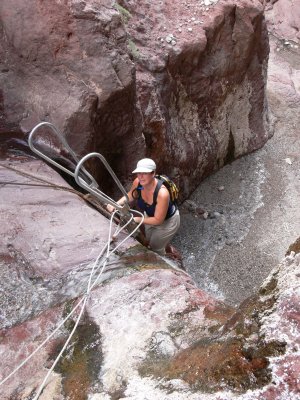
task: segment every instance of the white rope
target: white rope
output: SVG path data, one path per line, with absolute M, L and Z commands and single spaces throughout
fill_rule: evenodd
M 38 400 L 38 399 L 44 388 L 50 375 L 64 352 L 74 334 L 82 316 L 87 301 L 90 295 L 91 290 L 93 289 L 99 280 L 105 268 L 110 256 L 137 231 L 144 221 L 144 215 L 138 211 L 134 210 L 129 210 L 142 216 L 142 220 L 137 224 L 136 228 L 119 243 L 114 249 L 110 250 L 110 244 L 112 240 L 112 225 L 113 219 L 117 211 L 115 209 L 110 219 L 108 241 L 99 254 L 93 265 L 89 278 L 87 289 L 85 294 L 71 311 L 65 318 L 45 340 L 22 362 L 5 378 L 0 382 L 0 386 L 6 382 L 10 378 L 23 366 L 43 347 L 74 313 L 77 309 L 82 304 L 80 312 L 76 320 L 75 324 L 64 345 L 48 372 L 37 392 L 33 400 Z M 124 226 L 120 227 L 118 226 L 113 236 L 114 238 L 133 220 L 133 216 L 131 213 L 131 217 Z M 92 279 L 102 265 L 102 268 L 99 274 L 92 284 Z M 96 267 L 106 249 L 106 255 L 104 260 Z
M 79 306 L 83 300 L 83 298 L 82 298 L 73 309 L 57 327 L 38 347 L 24 360 L 20 363 L 21 364 L 14 369 L 9 375 L 0 382 L 0 386 L 3 384 L 11 377 L 23 366 L 43 347 L 48 341 L 64 324 L 73 314 Z
M 56 365 L 60 359 L 62 355 L 69 343 L 74 334 L 82 315 L 85 308 L 85 305 L 87 301 L 89 295 L 85 295 L 84 298 L 83 304 L 74 326 L 62 349 L 52 365 L 45 377 L 36 394 L 33 400 L 38 400 L 39 397 L 43 390 L 50 375 L 54 369 Z

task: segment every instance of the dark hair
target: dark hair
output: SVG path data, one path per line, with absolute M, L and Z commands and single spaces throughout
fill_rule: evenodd
M 140 197 L 140 192 L 136 187 L 134 190 L 133 188 L 132 195 L 133 199 L 136 200 Z

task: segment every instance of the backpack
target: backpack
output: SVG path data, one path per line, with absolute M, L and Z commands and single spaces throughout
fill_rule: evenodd
M 179 194 L 179 190 L 175 183 L 167 176 L 165 175 L 156 175 L 155 177 L 160 181 L 162 181 L 162 184 L 168 189 L 170 197 L 171 202 L 175 204 L 177 204 Z

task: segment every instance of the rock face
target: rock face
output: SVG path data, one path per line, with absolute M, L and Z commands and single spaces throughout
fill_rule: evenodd
M 209 333 L 209 329 L 216 329 L 233 311 L 197 288 L 186 273 L 173 266 L 164 259 L 146 249 L 130 238 L 125 241 L 126 233 L 120 233 L 116 242 L 111 243 L 108 255 L 107 250 L 100 256 L 108 240 L 109 221 L 84 203 L 60 177 L 41 161 L 17 157 L 12 161 L 3 161 L 0 166 L 1 194 L 1 221 L 0 270 L 1 280 L 0 315 L 1 355 L 0 382 L 4 379 L 51 334 L 50 339 L 20 371 L 1 386 L 1 399 L 26 398 L 39 387 L 51 363 L 58 353 L 71 330 L 88 293 L 90 301 L 85 304 L 85 317 L 81 318 L 70 353 L 58 366 L 43 395 L 47 398 L 86 398 L 95 383 L 103 392 L 114 393 L 125 389 L 129 377 L 152 352 L 158 356 L 168 357 Z M 62 328 L 54 331 L 76 305 L 72 316 Z M 94 290 L 87 292 L 91 275 L 91 282 Z M 94 282 L 97 278 L 97 285 L 105 283 L 98 290 Z M 199 321 L 203 321 L 203 327 L 198 329 Z M 99 381 L 99 372 L 103 377 Z
M 144 7 L 148 12 L 143 12 L 135 1 L 122 1 L 122 5 L 128 9 L 132 17 L 128 19 L 128 28 L 134 48 L 137 70 L 137 83 L 138 97 L 143 117 L 143 129 L 148 151 L 169 174 L 177 176 L 184 194 L 190 193 L 202 178 L 235 158 L 261 147 L 268 137 L 266 119 L 267 119 L 265 91 L 268 45 L 267 33 L 260 2 L 218 1 L 204 3 L 196 1 L 183 4 L 178 2 L 146 2 Z
M 216 300 L 198 288 L 187 274 L 166 260 L 146 250 L 131 238 L 123 243 L 124 233 L 111 245 L 109 258 L 100 255 L 108 240 L 109 222 L 93 209 L 44 163 L 30 158 L 15 156 L 0 163 L 1 190 L 0 297 L 0 383 L 51 335 L 49 341 L 23 366 L 0 386 L 1 399 L 32 399 L 79 317 L 79 324 L 64 355 L 51 375 L 40 399 L 111 400 L 115 399 L 204 400 L 295 399 L 299 398 L 299 265 L 298 242 L 289 249 L 289 254 L 280 266 L 274 270 L 257 295 L 245 302 L 236 310 Z M 124 181 L 137 158 L 144 154 L 156 157 L 160 168 L 173 175 L 180 173 L 183 194 L 187 195 L 204 176 L 232 159 L 261 146 L 267 139 L 264 88 L 268 46 L 260 2 L 207 0 L 187 3 L 172 2 L 156 3 L 125 1 L 113 7 L 110 1 L 4 1 L 0 3 L 2 38 L 1 45 L 1 113 L 0 126 L 2 138 L 21 137 L 42 119 L 49 119 L 62 129 L 72 147 L 80 154 L 92 150 L 101 150 Z M 27 173 L 37 175 L 48 182 L 33 180 Z M 72 315 L 62 328 L 58 328 L 72 309 Z M 97 282 L 90 291 L 90 274 L 96 269 L 91 282 Z
M 147 155 L 157 159 L 158 169 L 176 178 L 181 188 L 182 198 L 186 197 L 204 177 L 233 159 L 261 147 L 268 140 L 265 86 L 268 52 L 268 43 L 262 6 L 259 1 L 226 0 L 201 2 L 194 0 L 186 4 L 178 1 L 149 2 L 123 1 L 118 4 L 112 1 L 78 1 L 60 2 L 32 0 L 2 0 L 0 7 L 1 28 L 0 63 L 0 133 L 16 137 L 28 132 L 40 121 L 47 120 L 53 123 L 63 132 L 72 148 L 80 155 L 93 151 L 99 151 L 106 157 L 121 180 L 126 182 L 137 159 Z M 100 177 L 105 175 L 98 171 Z
M 295 400 L 299 397 L 299 285 L 297 281 L 300 269 L 299 240 L 289 249 L 287 257 L 271 274 L 256 296 L 246 301 L 236 310 L 216 300 L 198 288 L 186 273 L 176 268 L 165 259 L 148 251 L 131 239 L 123 243 L 124 234 L 111 244 L 109 257 L 99 257 L 109 225 L 108 221 L 88 206 L 73 193 L 57 188 L 63 181 L 40 161 L 24 159 L 1 163 L 0 173 L 2 185 L 1 228 L 0 263 L 1 284 L 0 377 L 1 400 L 33 398 L 68 337 L 79 321 L 73 337 L 46 385 L 39 399 L 75 399 L 112 400 L 118 398 L 134 400 L 142 399 L 175 400 L 226 400 L 232 398 L 243 400 L 269 399 L 280 400 L 285 397 Z M 37 187 L 28 173 L 38 175 L 56 187 Z M 2 380 L 20 366 L 19 370 L 2 384 Z M 95 270 L 91 281 L 93 286 L 89 291 L 89 276 Z M 33 352 L 27 363 L 20 365 Z
M 2 1 L 0 6 L 1 28 L 1 39 L 0 52 L 1 56 L 0 101 L 1 118 L 0 123 L 0 134 L 9 133 L 13 136 L 30 131 L 37 123 L 46 120 L 57 126 L 65 135 L 72 148 L 81 156 L 95 149 L 100 149 L 110 161 L 118 156 L 119 161 L 113 165 L 121 177 L 128 175 L 131 167 L 126 165 L 127 159 L 134 156 L 130 143 L 134 142 L 136 151 L 141 150 L 134 128 L 134 101 L 135 93 L 134 66 L 126 51 L 126 34 L 119 13 L 113 6 L 113 1 L 69 1 L 71 2 L 28 0 Z
M 1 305 L 0 328 L 7 328 L 35 315 L 39 312 L 64 301 L 78 296 L 81 292 L 82 281 L 86 282 L 92 267 L 100 251 L 108 242 L 109 221 L 87 205 L 83 199 L 68 190 L 72 190 L 61 177 L 40 161 L 29 159 L 21 161 L 0 163 L 0 181 L 9 183 L 1 188 L 1 206 L 0 210 L 1 226 L 0 230 L 2 238 L 0 248 L 2 266 L 1 271 L 1 289 L 4 293 L 1 297 Z M 129 239 L 126 246 L 131 247 L 134 242 Z M 116 268 L 120 267 L 119 263 L 114 259 Z
M 300 16 L 299 1 L 297 0 L 291 2 L 287 0 L 277 0 L 269 3 L 266 8 L 268 12 L 268 27 L 271 32 L 281 39 L 290 40 L 298 42 L 300 38 L 299 30 L 300 20 Z
M 147 378 L 138 378 L 131 380 L 124 398 L 134 399 L 143 398 L 143 394 L 160 400 L 164 399 L 217 400 L 237 399 L 242 400 L 281 400 L 286 398 L 295 400 L 299 398 L 299 382 L 297 378 L 299 373 L 299 286 L 297 282 L 299 274 L 300 260 L 299 254 L 291 252 L 279 266 L 275 268 L 262 286 L 257 296 L 244 302 L 224 326 L 223 330 L 210 339 L 202 340 L 163 362 L 155 360 L 152 365 L 148 363 Z M 164 377 L 165 381 L 160 381 L 157 377 Z M 204 393 L 208 389 L 210 393 Z

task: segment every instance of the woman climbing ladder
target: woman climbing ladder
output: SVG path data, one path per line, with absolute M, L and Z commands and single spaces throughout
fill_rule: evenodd
M 161 255 L 165 255 L 166 251 L 166 247 L 171 241 L 175 234 L 178 230 L 180 225 L 180 217 L 177 205 L 172 201 L 168 190 L 161 180 L 157 179 L 155 175 L 156 169 L 156 164 L 152 159 L 144 158 L 137 163 L 137 166 L 133 173 L 137 174 L 128 193 L 129 202 L 136 200 L 139 208 L 145 214 L 144 222 L 145 234 L 148 245 L 151 249 Z M 116 202 L 122 206 L 126 200 L 125 195 Z M 107 205 L 107 210 L 112 213 L 115 208 L 111 205 Z M 140 223 L 143 217 L 134 217 L 135 222 Z

